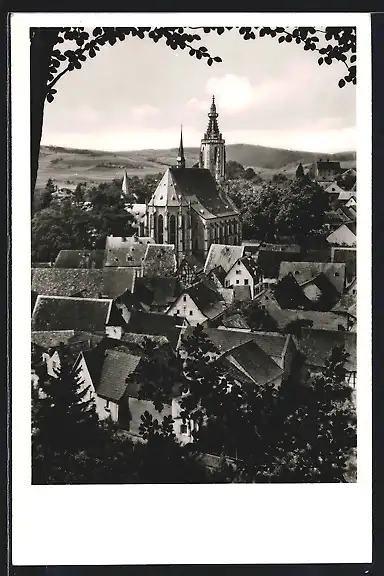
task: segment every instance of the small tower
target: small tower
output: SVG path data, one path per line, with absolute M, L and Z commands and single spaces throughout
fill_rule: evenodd
M 201 142 L 200 153 L 200 160 L 199 164 L 200 168 L 204 168 L 209 170 L 218 183 L 225 179 L 225 165 L 226 161 L 225 148 L 225 141 L 220 133 L 217 119 L 218 115 L 216 108 L 215 99 L 213 95 L 212 102 L 208 116 L 209 120 L 207 129 Z
M 177 167 L 180 168 L 185 168 L 185 158 L 184 154 L 183 141 L 182 127 L 181 125 L 180 141 L 177 159 Z

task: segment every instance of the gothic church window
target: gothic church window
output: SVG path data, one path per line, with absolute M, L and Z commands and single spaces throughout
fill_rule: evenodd
M 176 244 L 176 219 L 174 215 L 171 215 L 169 219 L 169 243 L 172 244 Z
M 157 229 L 158 242 L 159 244 L 163 244 L 164 242 L 164 231 L 163 216 L 160 214 L 158 217 L 158 221 L 157 225 L 158 231 Z

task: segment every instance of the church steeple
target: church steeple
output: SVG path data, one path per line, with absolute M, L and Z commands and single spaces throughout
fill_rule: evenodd
M 218 120 L 217 122 L 218 114 L 216 109 L 215 98 L 213 94 L 211 106 L 208 115 L 209 120 L 207 130 L 204 136 L 205 139 L 210 138 L 221 139 L 221 135 L 219 131 Z
M 218 115 L 214 96 L 212 96 L 212 101 L 208 115 L 208 126 L 203 138 L 201 141 L 199 166 L 209 170 L 214 178 L 219 182 L 225 179 L 225 164 L 226 160 L 225 149 L 225 142 L 219 130 L 218 121 Z
M 182 126 L 181 124 L 180 141 L 177 159 L 177 167 L 181 168 L 185 168 L 185 158 L 184 154 L 183 141 Z

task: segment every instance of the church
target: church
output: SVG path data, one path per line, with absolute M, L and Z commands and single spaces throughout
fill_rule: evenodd
M 192 254 L 201 260 L 207 256 L 211 243 L 222 244 L 240 245 L 242 237 L 238 210 L 225 192 L 225 165 L 226 161 L 225 142 L 219 130 L 216 106 L 214 96 L 208 115 L 208 126 L 201 141 L 199 164 L 187 169 L 185 160 L 182 129 L 176 165 L 167 169 L 148 203 L 141 208 L 142 220 L 140 235 L 151 237 L 158 244 L 174 244 L 179 263 L 184 256 Z M 134 205 L 132 210 L 140 213 L 138 205 Z

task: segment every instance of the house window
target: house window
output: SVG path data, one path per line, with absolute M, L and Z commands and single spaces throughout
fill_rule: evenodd
M 180 426 L 180 433 L 182 434 L 186 434 L 184 435 L 188 434 L 188 428 L 187 424 L 182 423 Z
M 225 286 L 228 287 L 229 287 L 230 283 L 230 281 L 229 280 L 225 280 Z
M 241 270 L 236 270 L 236 275 L 240 274 L 241 272 Z
M 185 294 L 183 297 L 183 301 L 186 302 L 187 301 L 187 297 Z
M 110 401 L 108 400 L 106 400 L 105 406 L 105 410 L 106 412 L 110 412 Z
M 354 288 L 352 292 L 354 296 L 355 295 L 357 294 L 357 290 L 355 289 Z
M 193 315 L 193 311 L 191 309 L 189 312 L 190 317 L 191 316 Z
M 249 280 L 248 279 L 244 279 L 244 285 L 248 285 L 249 284 Z
M 240 282 L 237 278 L 236 280 L 236 285 L 239 285 L 239 281 Z
M 334 274 L 337 278 L 339 276 L 339 272 L 335 272 Z
M 295 270 L 294 274 L 297 275 L 299 274 L 299 271 L 297 270 Z

